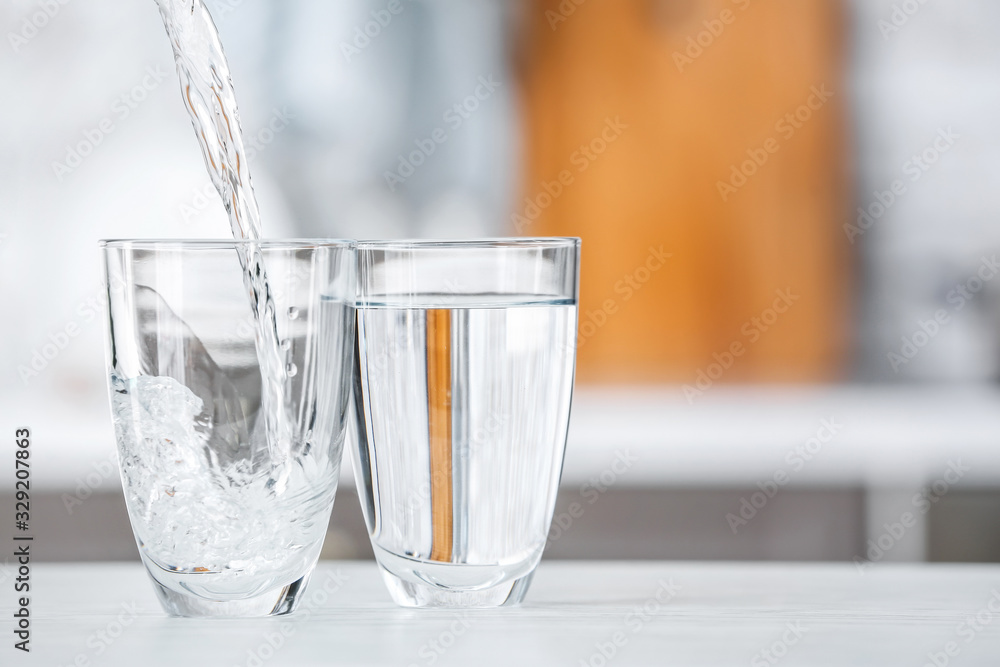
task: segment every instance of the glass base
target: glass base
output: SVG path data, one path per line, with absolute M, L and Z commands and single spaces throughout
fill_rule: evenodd
M 533 570 L 521 577 L 509 580 L 487 588 L 467 589 L 448 588 L 404 579 L 390 572 L 380 563 L 379 567 L 392 599 L 400 606 L 414 608 L 490 608 L 519 605 L 523 600 L 530 585 L 534 572 Z
M 211 600 L 188 593 L 182 593 L 164 586 L 151 577 L 158 598 L 165 611 L 171 616 L 190 617 L 243 618 L 285 615 L 293 612 L 297 607 L 309 577 L 308 573 L 299 579 L 287 585 L 248 599 L 221 601 Z

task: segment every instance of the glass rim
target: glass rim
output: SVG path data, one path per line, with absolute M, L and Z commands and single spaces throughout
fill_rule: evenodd
M 428 249 L 448 249 L 469 248 L 488 249 L 493 248 L 534 249 L 580 247 L 581 241 L 580 237 L 499 237 L 495 238 L 469 239 L 411 239 L 389 240 L 357 240 L 357 247 L 358 251 L 385 250 L 397 250 L 402 251 Z
M 256 245 L 266 248 L 286 248 L 303 249 L 319 247 L 346 248 L 356 248 L 356 241 L 349 239 L 304 238 L 247 240 L 227 239 L 176 239 L 162 238 L 128 239 L 116 238 L 118 239 L 100 239 L 97 244 L 101 248 L 154 250 L 181 249 L 234 249 L 239 246 Z

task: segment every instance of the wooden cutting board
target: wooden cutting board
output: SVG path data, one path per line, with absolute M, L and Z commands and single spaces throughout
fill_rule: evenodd
M 532 0 L 526 4 L 519 55 L 525 164 L 521 198 L 510 223 L 515 234 L 583 237 L 579 363 L 581 381 L 674 381 L 707 388 L 726 381 L 815 381 L 835 379 L 845 366 L 850 328 L 851 244 L 844 229 L 851 206 L 844 43 L 844 8 L 835 0 Z

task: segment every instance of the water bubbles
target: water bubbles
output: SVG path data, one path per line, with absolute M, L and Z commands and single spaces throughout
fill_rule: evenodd
M 280 342 L 280 348 L 284 351 L 288 351 L 291 347 L 291 343 L 290 339 L 285 339 Z
M 286 373 L 289 378 L 295 377 L 298 371 L 296 364 L 291 362 L 286 365 Z
M 300 314 L 300 312 L 298 308 L 294 306 L 288 308 L 287 314 L 289 319 L 294 320 L 298 318 Z

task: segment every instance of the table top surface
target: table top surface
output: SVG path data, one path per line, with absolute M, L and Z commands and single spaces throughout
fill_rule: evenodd
M 324 562 L 316 569 L 297 614 L 279 618 L 232 620 L 166 618 L 140 564 L 33 564 L 31 572 L 31 654 L 15 651 L 10 627 L 15 601 L 13 568 L 0 568 L 0 616 L 5 617 L 0 665 L 87 665 L 254 667 L 345 665 L 439 666 L 446 665 L 559 665 L 596 667 L 642 665 L 852 665 L 1000 666 L 1000 565 L 934 565 L 774 564 L 651 562 L 542 562 L 524 604 L 518 608 L 466 612 L 404 609 L 392 605 L 375 564 L 368 562 Z

